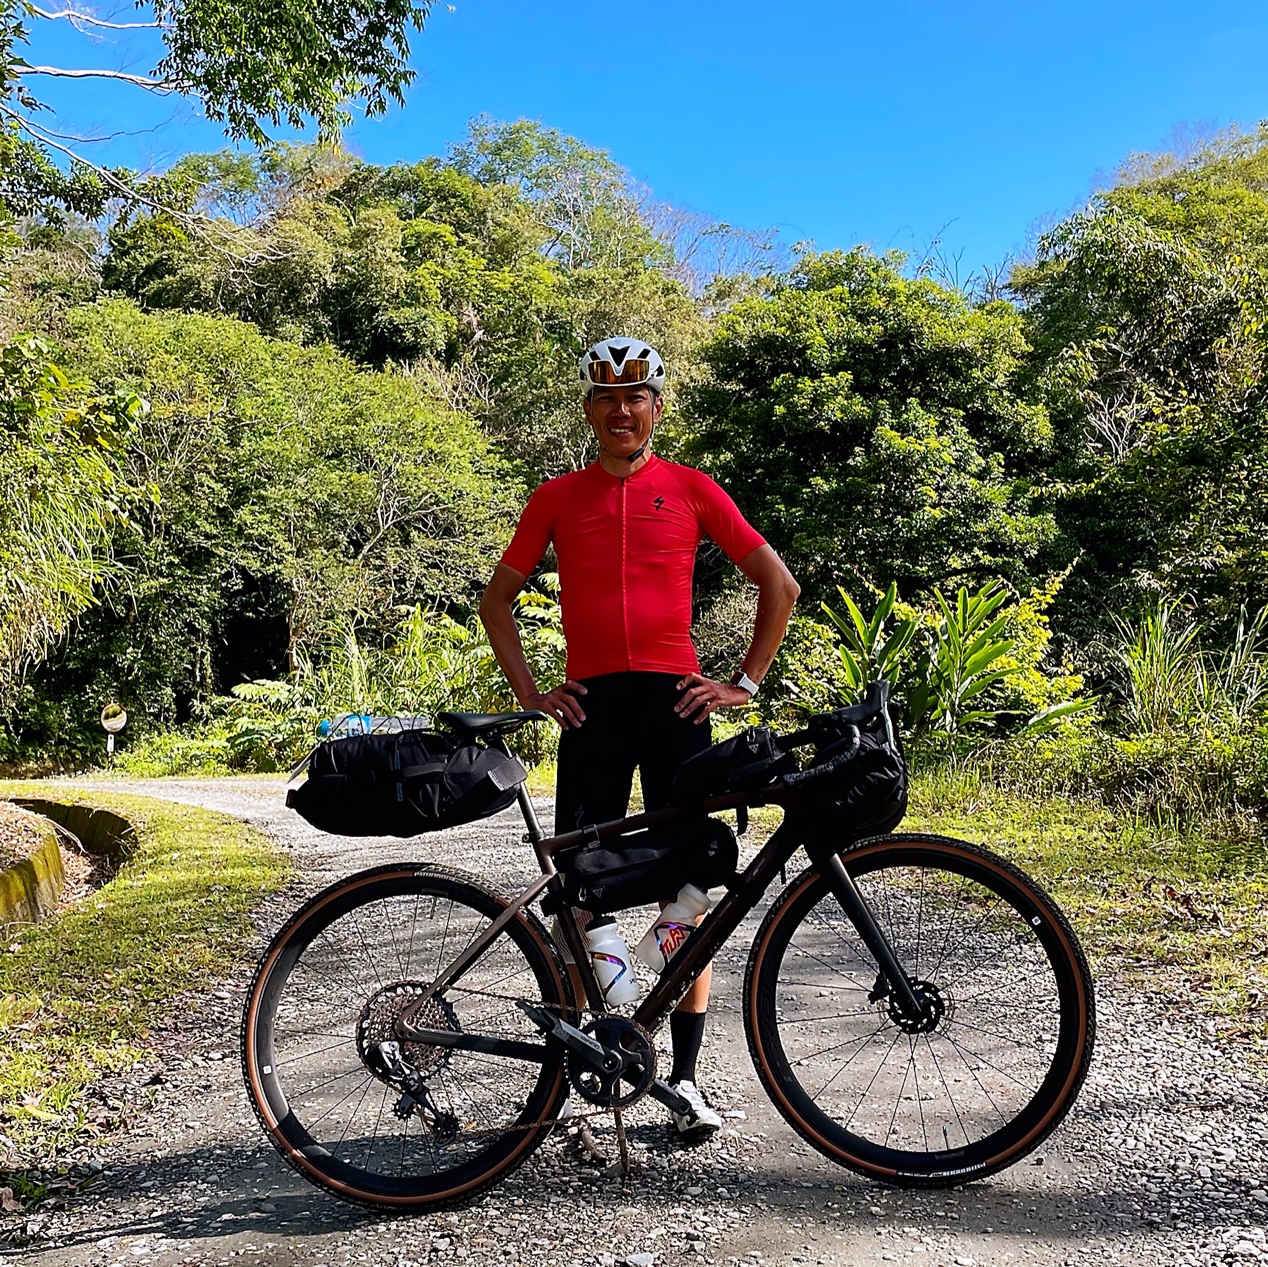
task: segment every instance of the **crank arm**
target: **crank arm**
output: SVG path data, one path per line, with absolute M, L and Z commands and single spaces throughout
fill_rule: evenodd
M 624 1063 L 621 1056 L 557 1016 L 519 999 L 516 1003 L 547 1037 L 554 1037 L 564 1045 L 567 1050 L 598 1071 L 610 1074 L 621 1068 Z
M 684 1115 L 690 1114 L 692 1110 L 691 1104 L 662 1079 L 656 1078 L 646 1093 L 651 1097 L 673 1112 Z

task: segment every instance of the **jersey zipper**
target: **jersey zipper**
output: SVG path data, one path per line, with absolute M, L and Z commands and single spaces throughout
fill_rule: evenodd
M 626 648 L 627 670 L 632 672 L 632 660 L 628 613 L 627 588 L 627 532 L 626 491 L 627 477 L 622 477 L 620 485 L 621 555 L 620 562 L 621 592 L 623 627 Z

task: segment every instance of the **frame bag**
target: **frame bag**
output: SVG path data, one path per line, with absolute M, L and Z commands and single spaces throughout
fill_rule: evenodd
M 596 840 L 577 849 L 564 865 L 564 904 L 601 914 L 672 899 L 684 884 L 693 884 L 704 890 L 734 881 L 739 852 L 734 834 L 724 821 L 707 817 L 679 819 L 627 835 Z M 553 904 L 542 903 L 548 914 L 557 909 Z
M 457 735 L 419 730 L 343 737 L 318 744 L 309 757 L 307 781 L 287 793 L 287 804 L 319 830 L 343 836 L 413 836 L 487 817 L 511 805 L 527 774 L 516 758 Z

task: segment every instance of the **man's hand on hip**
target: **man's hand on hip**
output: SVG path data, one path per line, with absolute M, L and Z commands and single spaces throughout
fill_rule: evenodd
M 587 688 L 578 681 L 568 680 L 563 684 L 543 693 L 539 692 L 522 701 L 526 709 L 536 709 L 546 713 L 559 723 L 562 728 L 579 727 L 585 719 L 585 714 L 580 705 L 578 696 L 587 694 Z
M 700 674 L 691 674 L 678 681 L 677 687 L 685 692 L 675 707 L 675 712 L 685 718 L 694 716 L 696 724 L 703 722 L 716 708 L 749 704 L 751 697 L 749 692 L 739 687 L 709 679 Z

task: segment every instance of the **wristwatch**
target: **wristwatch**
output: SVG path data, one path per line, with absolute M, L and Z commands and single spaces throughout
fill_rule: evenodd
M 746 691 L 751 697 L 755 696 L 759 688 L 759 683 L 750 678 L 742 669 L 732 676 L 731 685 L 736 686 Z

